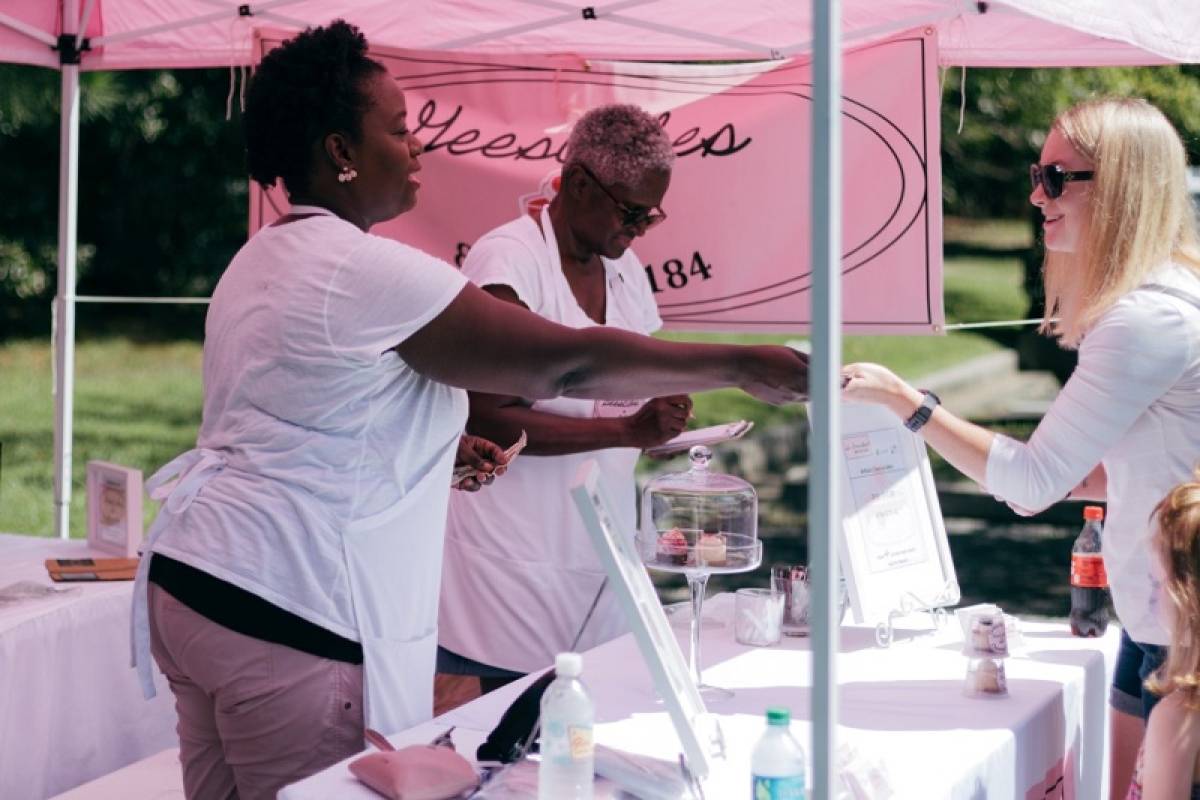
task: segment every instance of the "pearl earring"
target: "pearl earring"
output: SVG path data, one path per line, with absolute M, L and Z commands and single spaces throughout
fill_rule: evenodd
M 342 167 L 336 179 L 341 183 L 348 183 L 354 180 L 358 175 L 357 171 L 352 167 L 347 165 Z

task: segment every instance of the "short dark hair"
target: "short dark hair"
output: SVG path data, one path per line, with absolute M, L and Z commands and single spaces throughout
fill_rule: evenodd
M 280 178 L 289 192 L 307 191 L 314 144 L 333 131 L 342 132 L 356 140 L 361 134 L 361 119 L 371 102 L 364 89 L 367 79 L 386 71 L 380 63 L 366 56 L 368 43 L 358 28 L 339 19 L 323 27 L 309 28 L 265 55 L 249 83 L 243 120 L 248 171 L 252 179 L 268 189 Z

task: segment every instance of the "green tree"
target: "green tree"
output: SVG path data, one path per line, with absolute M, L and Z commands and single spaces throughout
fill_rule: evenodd
M 87 72 L 81 80 L 79 215 L 79 292 L 83 294 L 162 295 L 206 295 L 246 234 L 246 186 L 239 120 L 224 120 L 230 73 L 226 70 Z M 0 207 L 0 336 L 48 332 L 49 302 L 55 290 L 58 188 L 59 74 L 47 69 L 0 65 L 0 150 L 11 155 L 0 175 L 0 191 L 13 200 Z M 108 307 L 103 317 L 149 323 L 161 333 L 199 334 L 200 314 L 171 307 Z
M 946 214 L 969 217 L 1022 217 L 1027 214 L 1029 187 L 1027 165 L 1037 160 L 1046 130 L 1058 113 L 1077 101 L 1106 95 L 1143 97 L 1161 108 L 1182 134 L 1192 163 L 1200 162 L 1200 67 L 1175 65 L 1154 67 L 1023 69 L 966 69 L 964 105 L 960 69 L 952 68 L 944 74 L 942 123 L 943 196 Z M 961 107 L 962 131 L 958 132 Z

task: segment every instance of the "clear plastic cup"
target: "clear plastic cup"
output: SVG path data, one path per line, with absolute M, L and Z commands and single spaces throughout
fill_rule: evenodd
M 752 646 L 770 646 L 778 643 L 781 639 L 784 601 L 783 594 L 770 588 L 743 588 L 735 591 L 735 607 L 734 630 L 736 642 Z

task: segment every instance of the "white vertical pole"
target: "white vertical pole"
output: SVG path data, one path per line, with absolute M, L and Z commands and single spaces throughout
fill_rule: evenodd
M 79 111 L 79 64 L 61 64 L 60 166 L 57 289 L 54 306 L 55 366 L 55 531 L 60 538 L 70 538 L 69 517 L 72 483 L 72 462 L 77 218 Z M 73 34 L 78 20 L 78 0 L 64 0 L 62 8 L 63 34 Z
M 838 707 L 835 662 L 838 641 L 836 588 L 838 584 L 837 542 L 840 538 L 840 516 L 837 478 L 840 460 L 841 271 L 841 134 L 840 103 L 841 79 L 840 4 L 838 0 L 813 0 L 813 73 L 814 95 L 812 127 L 812 334 L 811 391 L 812 435 L 809 516 L 809 557 L 813 570 L 813 717 L 812 739 L 813 799 L 822 800 L 834 798 L 836 776 L 835 762 Z

